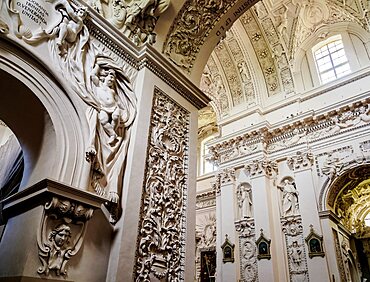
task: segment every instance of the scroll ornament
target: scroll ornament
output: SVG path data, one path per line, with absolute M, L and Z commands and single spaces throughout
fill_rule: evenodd
M 40 274 L 47 276 L 52 272 L 57 276 L 67 276 L 67 263 L 81 248 L 86 230 L 87 222 L 93 215 L 93 209 L 87 207 L 83 204 L 68 199 L 53 197 L 51 201 L 45 205 L 44 213 L 39 231 L 37 240 L 39 251 L 39 257 L 42 263 L 37 272 Z

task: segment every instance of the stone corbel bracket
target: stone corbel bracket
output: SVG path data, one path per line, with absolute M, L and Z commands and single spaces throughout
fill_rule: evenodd
M 70 258 L 76 254 L 82 245 L 88 220 L 92 217 L 94 210 L 98 209 L 104 203 L 105 199 L 94 194 L 47 179 L 45 179 L 23 190 L 2 201 L 4 218 L 8 219 L 31 210 L 39 206 L 44 206 L 39 229 L 37 235 L 37 242 L 39 250 L 39 255 L 42 265 L 37 272 L 40 274 L 48 276 L 51 271 L 58 276 L 67 274 L 66 265 Z

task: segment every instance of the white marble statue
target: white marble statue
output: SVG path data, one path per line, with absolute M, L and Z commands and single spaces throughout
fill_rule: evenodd
M 253 217 L 252 216 L 252 204 L 253 206 L 252 200 L 251 189 L 248 185 L 242 184 L 241 184 L 238 189 L 238 193 L 237 198 L 238 202 L 239 214 L 240 219 Z
M 298 215 L 299 213 L 298 192 L 293 181 L 289 181 L 288 179 L 285 179 L 282 184 L 278 185 L 282 192 L 282 216 L 285 217 Z

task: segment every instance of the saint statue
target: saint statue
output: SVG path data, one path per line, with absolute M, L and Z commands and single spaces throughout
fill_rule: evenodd
M 240 219 L 253 217 L 252 216 L 252 204 L 251 189 L 249 186 L 245 185 L 242 184 L 239 188 L 238 195 L 238 205 L 240 217 Z
M 283 217 L 292 216 L 298 215 L 299 213 L 298 192 L 295 186 L 295 183 L 290 181 L 286 178 L 283 183 L 277 186 L 282 190 L 282 215 Z

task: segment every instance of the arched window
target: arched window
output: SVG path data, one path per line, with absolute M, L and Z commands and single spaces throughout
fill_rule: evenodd
M 315 46 L 312 50 L 313 52 L 314 58 L 321 83 L 324 84 L 346 75 L 351 72 L 350 65 L 347 58 L 344 48 L 342 39 L 340 35 L 336 35 L 331 37 Z
M 201 175 L 213 172 L 217 170 L 217 166 L 212 162 L 209 159 L 208 161 L 209 153 L 209 149 L 207 143 L 209 141 L 214 138 L 214 136 L 210 136 L 202 140 L 200 148 L 200 175 Z

